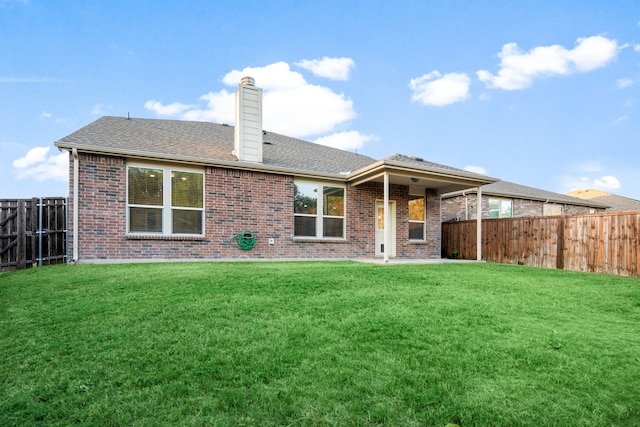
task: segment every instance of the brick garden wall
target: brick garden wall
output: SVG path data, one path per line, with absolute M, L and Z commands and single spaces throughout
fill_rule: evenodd
M 346 188 L 346 240 L 293 239 L 294 218 L 293 214 L 294 180 L 292 176 L 208 167 L 204 169 L 205 189 L 205 235 L 200 237 L 148 236 L 126 235 L 126 158 L 79 153 L 79 261 L 97 260 L 172 259 L 202 259 L 229 258 L 266 259 L 373 258 L 375 251 L 375 201 L 383 198 L 382 184 L 372 183 Z M 440 201 L 435 192 L 427 191 L 427 237 L 424 242 L 408 242 L 408 187 L 391 185 L 389 198 L 396 201 L 397 211 L 396 253 L 400 258 L 440 258 L 441 235 L 440 220 Z M 244 251 L 228 241 L 231 235 L 250 229 L 256 237 L 256 245 L 251 251 Z M 69 254 L 73 253 L 73 181 L 71 178 L 69 210 Z M 73 161 L 71 157 L 69 174 L 72 178 Z M 274 245 L 269 245 L 269 239 L 274 239 Z

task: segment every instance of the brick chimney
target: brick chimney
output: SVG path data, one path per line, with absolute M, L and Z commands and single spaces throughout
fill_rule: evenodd
M 235 95 L 235 118 L 234 141 L 234 149 L 232 153 L 241 161 L 262 163 L 263 153 L 262 112 L 262 89 L 255 87 L 255 81 L 252 77 L 244 76 L 241 80 Z

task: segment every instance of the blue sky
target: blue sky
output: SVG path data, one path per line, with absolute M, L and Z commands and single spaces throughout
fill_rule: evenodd
M 637 0 L 579 1 L 324 1 L 89 1 L 0 0 L 0 198 L 68 195 L 68 159 L 52 143 L 103 115 L 181 119 L 233 123 L 233 94 L 242 75 L 251 75 L 264 90 L 264 127 L 268 130 L 354 151 L 380 159 L 396 152 L 559 193 L 591 187 L 640 200 L 640 4 Z

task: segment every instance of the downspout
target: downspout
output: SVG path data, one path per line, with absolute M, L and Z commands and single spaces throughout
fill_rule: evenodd
M 76 148 L 72 148 L 73 162 L 73 251 L 72 262 L 74 263 L 78 261 L 79 253 L 78 243 L 79 239 L 78 232 L 79 228 L 78 221 L 79 213 L 78 215 L 79 209 L 78 203 L 79 197 L 78 191 L 79 185 L 79 165 L 78 152 Z
M 477 189 L 477 205 L 476 209 L 477 223 L 477 234 L 476 238 L 477 252 L 477 261 L 482 261 L 482 246 L 481 248 L 482 240 L 482 194 L 480 185 Z
M 469 220 L 469 204 L 468 195 L 465 193 L 467 192 L 464 192 L 462 193 L 465 199 L 465 220 Z
M 389 254 L 390 248 L 389 241 L 390 222 L 389 197 L 389 176 L 386 171 L 384 174 L 384 206 L 383 210 L 384 214 L 384 236 L 383 240 L 384 244 L 383 260 L 384 264 L 389 262 Z

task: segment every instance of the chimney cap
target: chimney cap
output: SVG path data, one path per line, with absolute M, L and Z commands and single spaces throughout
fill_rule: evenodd
M 247 76 L 242 76 L 240 84 L 242 85 L 251 86 L 255 86 L 255 80 L 253 77 Z

